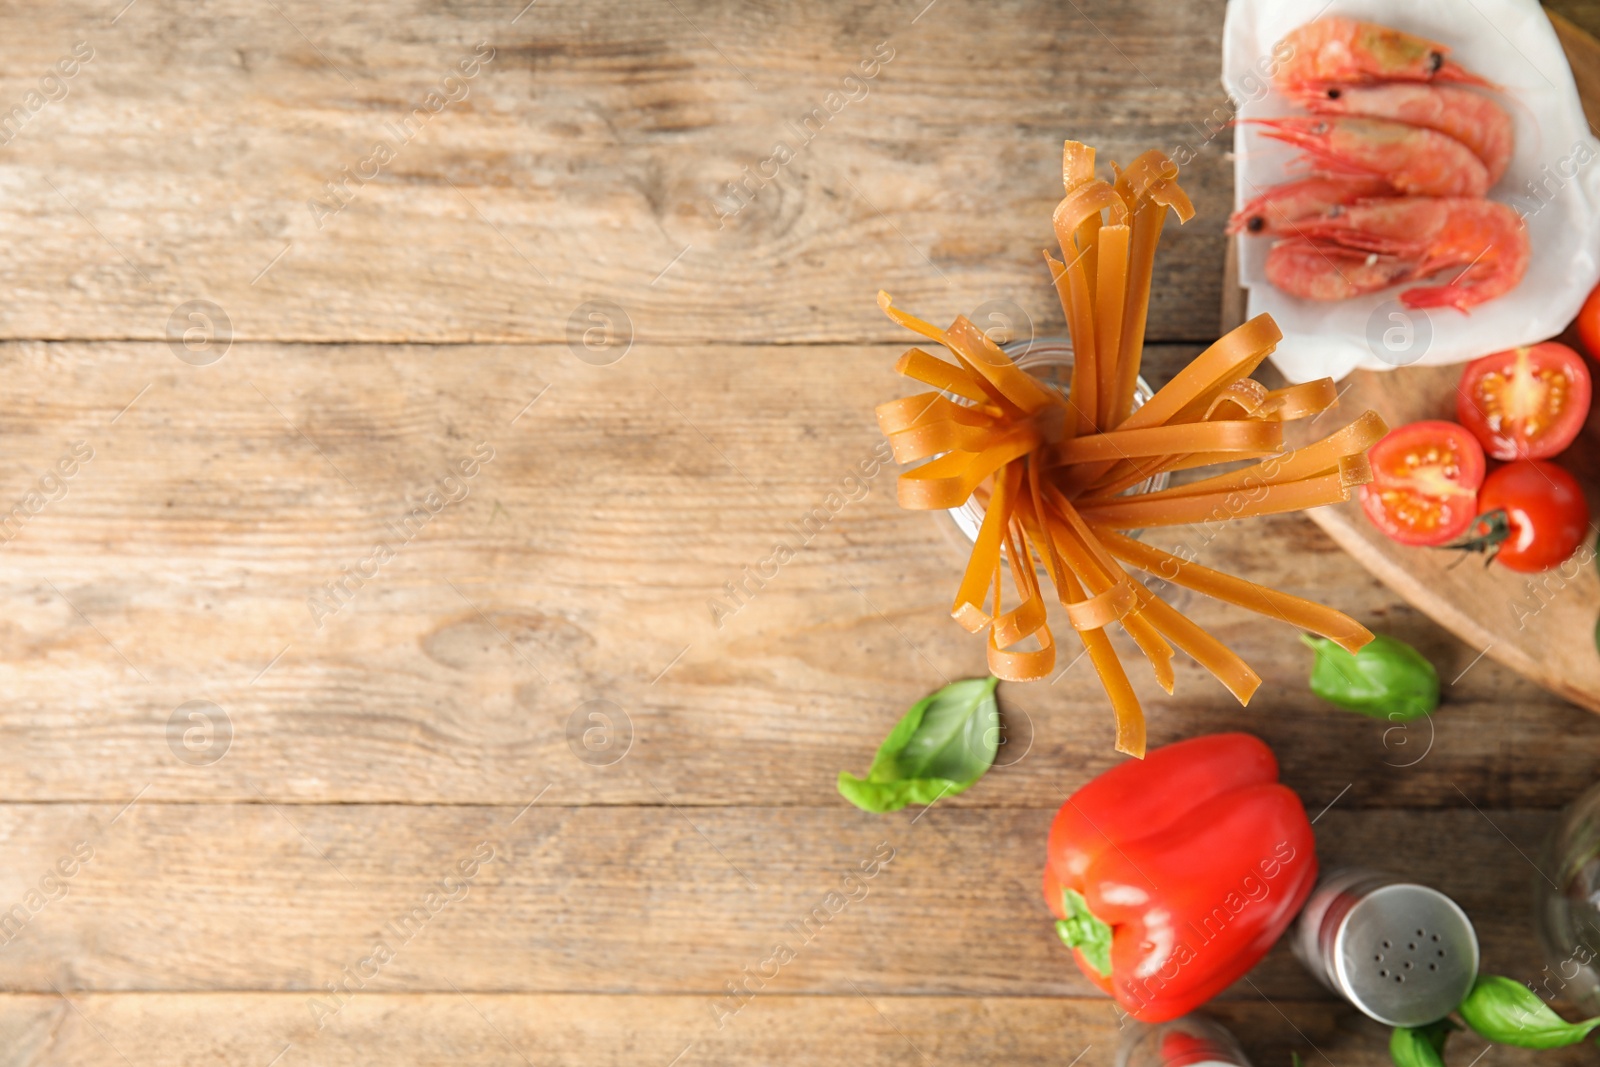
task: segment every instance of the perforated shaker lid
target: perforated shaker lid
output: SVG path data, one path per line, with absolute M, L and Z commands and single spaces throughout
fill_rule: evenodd
M 1401 883 L 1378 887 L 1358 901 L 1342 920 L 1334 944 L 1334 977 L 1352 1003 L 1375 1020 L 1391 1026 L 1417 1026 L 1436 1021 L 1455 1009 L 1470 990 L 1479 969 L 1479 946 L 1473 926 L 1461 908 L 1441 892 L 1425 886 Z

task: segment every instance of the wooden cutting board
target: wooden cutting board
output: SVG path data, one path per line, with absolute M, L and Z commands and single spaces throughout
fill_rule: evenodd
M 1538 575 L 1521 575 L 1454 552 L 1402 546 L 1389 540 L 1367 521 L 1356 498 L 1347 503 L 1313 510 L 1307 514 L 1351 555 L 1404 598 L 1473 647 L 1582 707 L 1600 712 L 1600 655 L 1596 646 L 1596 628 L 1600 615 L 1600 577 L 1589 545 L 1563 567 Z M 1386 372 L 1356 371 L 1341 383 L 1341 405 L 1315 428 L 1322 434 L 1368 408 L 1378 411 L 1391 426 L 1429 418 L 1454 419 L 1455 390 L 1462 368 L 1458 366 L 1408 367 Z M 1559 15 L 1549 14 L 1572 68 L 1591 126 L 1600 125 L 1600 42 Z M 1600 408 L 1597 404 L 1582 435 L 1558 460 L 1584 483 L 1593 515 L 1600 520 Z M 1244 290 L 1237 285 L 1236 242 L 1229 243 L 1223 315 L 1224 331 L 1244 320 Z

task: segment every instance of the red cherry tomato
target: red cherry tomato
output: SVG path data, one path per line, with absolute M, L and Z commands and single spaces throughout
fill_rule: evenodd
M 1589 509 L 1577 480 L 1564 469 L 1550 462 L 1526 459 L 1508 464 L 1487 476 L 1478 499 L 1484 516 L 1503 509 L 1510 527 L 1494 559 L 1513 571 L 1529 573 L 1546 570 L 1567 560 L 1584 540 L 1589 528 Z
M 1600 285 L 1587 298 L 1579 313 L 1575 324 L 1580 341 L 1588 355 L 1593 359 L 1600 361 Z
M 1396 428 L 1375 444 L 1369 452 L 1374 481 L 1361 487 L 1361 504 L 1369 519 L 1390 538 L 1407 545 L 1439 545 L 1463 533 L 1478 513 L 1477 492 L 1484 479 L 1486 462 L 1480 443 L 1460 425 L 1443 421 L 1423 421 Z
M 1457 390 L 1457 419 L 1475 434 L 1489 456 L 1502 460 L 1547 458 L 1561 452 L 1573 441 L 1584 424 L 1591 403 L 1591 378 L 1583 359 L 1568 346 L 1555 342 L 1497 352 L 1468 364 Z

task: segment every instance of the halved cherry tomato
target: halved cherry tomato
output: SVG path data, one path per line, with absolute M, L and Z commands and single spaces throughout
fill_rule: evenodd
M 1466 529 L 1478 513 L 1477 492 L 1483 481 L 1486 463 L 1480 443 L 1462 426 L 1446 421 L 1424 421 L 1404 425 L 1388 433 L 1368 452 L 1374 480 L 1361 488 L 1361 503 L 1368 518 L 1384 533 L 1397 542 L 1410 545 L 1436 545 L 1451 540 Z
M 1572 442 L 1584 424 L 1591 403 L 1591 378 L 1583 359 L 1568 346 L 1555 342 L 1549 342 L 1495 353 L 1469 363 L 1457 388 L 1457 414 L 1459 421 L 1473 432 L 1490 456 L 1502 460 L 1546 458 L 1558 454 Z
M 1478 504 L 1486 520 L 1497 511 L 1504 511 L 1509 528 L 1494 558 L 1510 570 L 1529 573 L 1546 570 L 1568 560 L 1588 533 L 1590 512 L 1577 480 L 1569 472 L 1553 463 L 1535 460 L 1512 462 L 1490 474 L 1482 486 Z
M 1587 298 L 1577 317 L 1576 326 L 1580 341 L 1588 355 L 1593 359 L 1600 361 L 1600 285 Z

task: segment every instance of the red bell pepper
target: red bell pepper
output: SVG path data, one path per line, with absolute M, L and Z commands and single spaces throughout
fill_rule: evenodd
M 1317 872 L 1313 834 L 1300 799 L 1278 780 L 1277 762 L 1266 744 L 1245 733 L 1201 736 L 1150 751 L 1145 759 L 1125 762 L 1084 785 L 1060 808 L 1049 833 L 1043 890 L 1060 934 L 1086 975 L 1139 1021 L 1158 1024 L 1193 1010 L 1242 976 L 1270 949 L 1296 915 L 1313 887 Z

